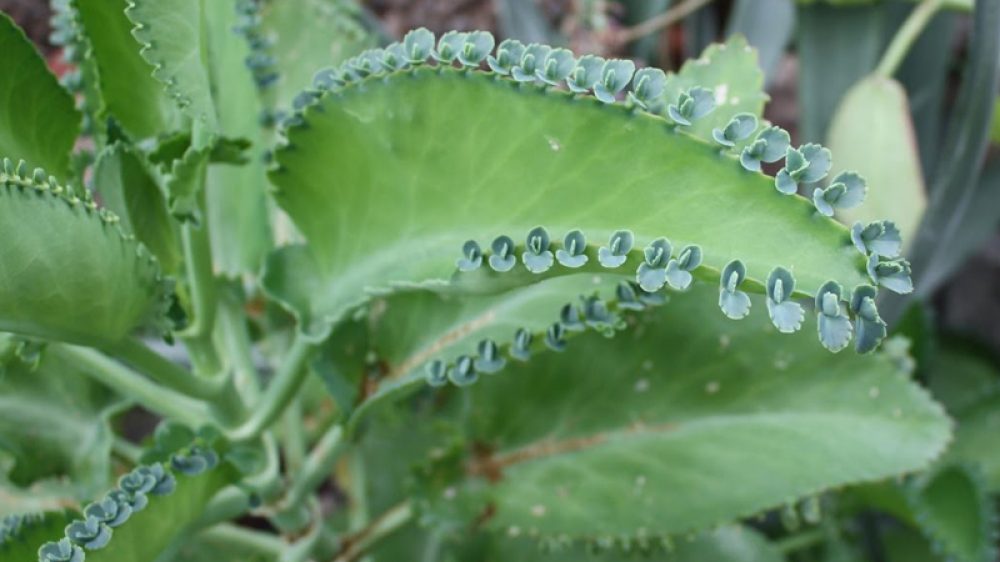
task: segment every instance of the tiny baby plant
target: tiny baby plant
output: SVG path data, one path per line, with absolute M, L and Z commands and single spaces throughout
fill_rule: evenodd
M 0 158 L 0 513 L 3 562 L 246 560 L 450 560 L 619 559 L 626 555 L 708 561 L 728 543 L 769 560 L 782 558 L 777 546 L 744 522 L 780 516 L 792 539 L 800 520 L 837 536 L 834 490 L 920 472 L 943 454 L 952 423 L 910 375 L 878 309 L 879 293 L 914 291 L 898 228 L 888 220 L 841 225 L 836 216 L 866 198 L 866 179 L 851 170 L 829 177 L 836 155 L 818 144 L 793 145 L 789 133 L 763 119 L 763 79 L 754 52 L 740 36 L 713 46 L 675 72 L 475 31 L 413 31 L 380 49 L 343 2 L 318 11 L 250 0 L 57 0 L 54 36 L 73 69 L 58 81 L 12 19 L 0 14 Z M 915 509 L 933 512 L 935 487 L 975 482 L 971 472 L 955 467 L 922 476 L 905 490 Z

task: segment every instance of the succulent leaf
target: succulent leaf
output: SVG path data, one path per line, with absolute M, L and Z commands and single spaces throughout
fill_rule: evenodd
M 851 296 L 850 308 L 855 315 L 857 327 L 856 344 L 856 350 L 860 353 L 867 353 L 875 350 L 887 334 L 887 325 L 880 317 L 876 307 L 877 289 L 870 285 L 861 285 L 855 288 Z
M 488 65 L 491 70 L 498 75 L 503 76 L 508 76 L 514 67 L 520 64 L 525 52 L 525 47 L 520 41 L 513 39 L 506 39 L 499 44 L 496 52 L 496 56 L 488 55 L 486 59 Z
M 537 80 L 537 73 L 543 66 L 545 60 L 552 49 L 546 45 L 534 43 L 529 45 L 525 48 L 519 63 L 511 69 L 511 77 L 518 82 L 533 82 Z
M 586 246 L 586 239 L 583 233 L 579 230 L 572 230 L 566 234 L 563 243 L 563 247 L 556 251 L 556 258 L 561 265 L 571 268 L 579 268 L 585 265 L 589 259 L 585 252 Z
M 503 235 L 496 238 L 491 244 L 491 248 L 492 252 L 489 258 L 489 264 L 495 271 L 502 272 L 510 271 L 516 263 L 515 251 L 515 245 L 512 239 L 507 236 Z
M 596 98 L 602 102 L 607 104 L 615 102 L 618 94 L 622 92 L 629 83 L 635 71 L 635 64 L 630 60 L 611 59 L 606 61 L 602 67 L 600 79 L 593 87 L 593 92 Z
M 690 126 L 693 122 L 710 113 L 715 109 L 715 101 L 712 92 L 702 87 L 698 86 L 681 93 L 675 103 L 668 106 L 667 111 L 668 115 L 673 122 L 680 126 Z
M 849 344 L 853 331 L 853 326 L 841 303 L 842 297 L 842 288 L 838 283 L 831 281 L 824 285 L 816 295 L 817 324 L 820 340 L 824 347 L 833 352 L 839 352 Z
M 577 60 L 576 65 L 567 80 L 567 86 L 572 92 L 580 94 L 590 91 L 598 82 L 601 78 L 601 73 L 606 61 L 601 57 L 593 55 L 584 55 Z
M 423 64 L 431 57 L 435 43 L 435 38 L 433 33 L 425 28 L 418 28 L 408 32 L 404 37 L 402 45 L 404 54 L 410 64 Z
M 457 260 L 456 265 L 459 271 L 466 272 L 473 271 L 479 268 L 483 261 L 483 253 L 478 243 L 472 239 L 463 244 L 462 251 L 463 257 Z
M 751 301 L 749 295 L 737 289 L 746 277 L 746 267 L 740 260 L 732 260 L 722 271 L 720 283 L 719 307 L 728 318 L 736 320 L 744 318 L 750 313 Z
M 870 277 L 877 285 L 881 285 L 898 294 L 906 294 L 913 291 L 913 285 L 911 277 L 911 270 L 909 262 L 904 259 L 883 260 L 878 254 L 871 254 L 867 262 L 867 270 Z
M 776 267 L 769 275 L 767 281 L 767 308 L 773 324 L 781 333 L 792 333 L 799 330 L 804 319 L 804 310 L 800 304 L 789 299 L 795 288 L 795 279 L 789 271 L 781 267 Z
M 632 249 L 634 242 L 634 236 L 631 231 L 625 230 L 620 230 L 613 233 L 609 239 L 608 246 L 599 248 L 598 258 L 601 265 L 606 268 L 616 268 L 624 264 L 628 257 L 628 252 Z
M 570 75 L 576 65 L 576 61 L 572 52 L 567 49 L 561 48 L 551 49 L 545 57 L 541 67 L 536 70 L 536 75 L 539 80 L 553 86 L 558 85 Z
M 492 34 L 486 31 L 472 31 L 466 36 L 465 41 L 458 53 L 457 57 L 460 63 L 467 67 L 478 67 L 486 58 L 494 48 L 495 40 Z
M 525 250 L 522 256 L 522 260 L 526 268 L 533 273 L 542 273 L 551 268 L 554 262 L 553 253 L 549 250 L 550 240 L 548 233 L 544 227 L 536 227 L 528 233 L 526 241 Z
M 757 118 L 753 114 L 745 113 L 741 113 L 734 116 L 724 128 L 719 128 L 713 129 L 712 135 L 716 142 L 724 147 L 729 148 L 735 147 L 736 143 L 740 142 L 748 138 L 757 128 Z
M 862 254 L 866 256 L 873 254 L 891 258 L 899 256 L 902 244 L 900 232 L 894 223 L 890 221 L 878 221 L 864 225 L 860 222 L 855 222 L 851 229 L 851 237 L 854 244 Z
M 664 93 L 667 79 L 665 74 L 662 70 L 655 68 L 644 68 L 637 71 L 632 78 L 633 87 L 629 94 L 629 100 L 644 109 L 655 107 Z
M 749 171 L 761 172 L 761 162 L 774 163 L 785 156 L 790 144 L 790 137 L 788 132 L 776 126 L 772 126 L 762 130 L 751 144 L 745 147 L 740 155 L 740 161 L 742 166 Z
M 692 272 L 702 263 L 702 251 L 700 247 L 696 245 L 690 245 L 682 249 L 677 259 L 670 260 L 666 267 L 666 279 L 672 288 L 679 290 L 684 290 L 688 288 L 693 280 Z

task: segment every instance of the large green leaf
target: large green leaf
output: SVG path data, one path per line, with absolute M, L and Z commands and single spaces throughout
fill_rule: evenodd
M 60 534 L 67 524 L 74 519 L 76 514 L 69 510 L 38 513 L 20 514 L 0 520 L 0 554 L 5 562 L 37 562 L 38 558 L 37 550 L 39 545 L 50 537 Z
M 868 193 L 867 204 L 862 207 L 841 211 L 846 222 L 888 219 L 894 222 L 906 240 L 914 233 L 927 205 L 926 195 L 916 139 L 906 94 L 895 80 L 878 75 L 870 75 L 849 90 L 836 112 L 830 125 L 828 145 L 837 156 L 834 173 L 847 170 L 859 172 L 867 181 Z
M 43 353 L 40 363 L 36 367 L 14 359 L 6 366 L 4 375 L 0 379 L 0 449 L 12 454 L 14 465 L 7 477 L 12 485 L 28 489 L 37 484 L 42 484 L 48 494 L 53 496 L 57 492 L 52 485 L 40 481 L 66 479 L 60 486 L 60 495 L 76 500 L 87 499 L 107 487 L 110 478 L 112 434 L 108 419 L 120 401 L 109 390 L 94 383 L 78 367 L 55 355 Z M 34 494 L 42 495 L 42 489 L 35 489 Z
M 100 114 L 113 116 L 129 134 L 137 140 L 155 136 L 171 130 L 177 123 L 177 111 L 174 103 L 165 93 L 164 86 L 152 76 L 153 69 L 140 55 L 141 44 L 131 35 L 133 25 L 125 15 L 126 0 L 70 0 L 76 9 L 90 46 L 89 56 L 96 61 L 99 75 L 99 87 L 104 106 Z
M 910 504 L 920 528 L 936 548 L 949 560 L 960 562 L 994 562 L 997 558 L 997 548 L 995 544 L 995 531 L 997 516 L 994 500 L 989 495 L 976 472 L 956 465 L 942 467 L 923 476 L 914 483 L 910 499 Z
M 921 469 L 941 454 L 950 437 L 950 422 L 938 406 L 885 356 L 829 355 L 807 341 L 809 335 L 780 336 L 758 319 L 732 323 L 707 311 L 708 289 L 693 289 L 693 295 L 675 298 L 662 311 L 640 317 L 634 330 L 609 341 L 595 335 L 583 336 L 563 354 L 546 354 L 472 386 L 463 418 L 473 447 L 464 469 L 470 477 L 457 492 L 475 513 L 490 504 L 489 528 L 551 536 L 566 535 L 578 537 L 633 536 L 642 528 L 650 536 L 681 533 L 718 524 L 845 484 L 871 481 Z M 435 499 L 435 506 L 453 503 Z
M 145 157 L 126 145 L 117 143 L 109 146 L 99 154 L 93 170 L 94 184 L 98 187 L 103 205 L 116 213 L 126 231 L 134 233 L 138 240 L 147 246 L 159 260 L 165 271 L 176 272 L 181 264 L 182 254 L 175 225 L 168 212 L 164 196 L 156 180 L 143 160 Z
M 72 96 L 62 88 L 47 67 L 45 62 L 21 29 L 4 13 L 0 13 L 0 50 L 3 54 L 3 71 L 0 77 L 0 156 L 25 160 L 30 168 L 41 167 L 65 180 L 68 179 L 70 153 L 80 130 L 81 115 L 75 108 Z
M 358 8 L 352 0 L 268 0 L 261 8 L 261 31 L 272 43 L 267 53 L 275 59 L 274 67 L 279 73 L 274 100 L 279 108 L 288 109 L 295 95 L 310 84 L 314 73 L 321 68 L 341 62 L 367 48 L 375 46 L 375 38 L 367 33 L 357 20 Z
M 297 312 L 306 331 L 319 335 L 370 291 L 420 283 L 444 285 L 452 278 L 463 243 L 472 238 L 486 248 L 494 237 L 505 234 L 520 242 L 532 226 L 545 225 L 558 243 L 566 231 L 580 227 L 587 235 L 592 256 L 585 271 L 603 271 L 593 253 L 616 229 L 627 228 L 636 233 L 636 244 L 627 267 L 639 265 L 642 246 L 663 235 L 671 239 L 678 251 L 686 244 L 699 244 L 705 255 L 700 275 L 716 280 L 722 267 L 732 259 L 742 258 L 756 287 L 777 264 L 794 269 L 802 294 L 810 294 L 830 278 L 849 288 L 866 281 L 858 252 L 850 247 L 844 227 L 816 215 L 804 199 L 778 195 L 769 176 L 744 171 L 735 160 L 720 156 L 718 149 L 686 134 L 676 134 L 658 117 L 556 91 L 518 86 L 485 73 L 419 68 L 357 83 L 320 96 L 288 131 L 288 144 L 276 152 L 277 169 L 272 174 L 277 199 L 308 240 L 308 246 L 285 251 L 271 261 L 295 264 L 296 276 L 264 280 L 269 292 Z M 534 279 L 520 273 L 508 277 L 524 284 Z
M 252 144 L 248 163 L 240 166 L 210 165 L 206 182 L 206 204 L 212 247 L 217 269 L 228 275 L 257 272 L 265 253 L 271 246 L 269 214 L 266 195 L 268 185 L 264 168 L 264 137 L 259 122 L 262 109 L 251 74 L 244 63 L 250 52 L 247 42 L 236 33 L 237 15 L 235 0 L 213 0 L 205 4 L 205 14 L 209 29 L 210 64 L 220 128 L 227 137 L 249 139 Z
M 0 253 L 0 330 L 22 334 L 91 345 L 115 343 L 127 336 L 138 326 L 152 324 L 166 330 L 165 313 L 168 303 L 168 287 L 159 270 L 158 262 L 143 245 L 121 231 L 116 217 L 102 210 L 87 198 L 81 199 L 51 181 L 0 173 L 0 240 L 4 240 L 4 251 Z
M 208 31 L 206 26 L 204 0 L 127 0 L 126 16 L 135 26 L 131 34 L 142 44 L 141 55 L 153 68 L 153 76 L 165 85 L 168 93 L 188 116 L 200 123 L 210 133 L 216 132 L 218 125 L 218 119 L 212 96 L 212 88 L 208 62 Z

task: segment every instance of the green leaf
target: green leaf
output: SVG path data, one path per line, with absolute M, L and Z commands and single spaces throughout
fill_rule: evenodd
M 990 135 L 991 141 L 996 144 L 1000 144 L 1000 99 L 998 99 L 994 107 L 992 125 Z
M 0 156 L 25 160 L 30 168 L 43 168 L 65 180 L 69 179 L 69 158 L 76 138 L 80 131 L 81 116 L 75 108 L 72 96 L 62 88 L 30 41 L 7 14 L 0 12 L 0 52 L 4 53 L 4 68 L 0 81 Z
M 997 560 L 997 549 L 994 543 L 997 515 L 994 500 L 988 494 L 977 473 L 957 464 L 940 468 L 922 477 L 915 483 L 909 500 L 920 529 L 947 559 L 962 562 L 991 562 Z
M 830 124 L 828 146 L 837 156 L 834 172 L 855 171 L 867 180 L 868 192 L 865 206 L 840 211 L 842 218 L 849 224 L 859 220 L 866 223 L 887 218 L 894 222 L 906 241 L 914 234 L 927 205 L 923 176 L 906 94 L 897 81 L 877 75 L 870 75 L 849 90 L 841 103 Z
M 205 16 L 209 28 L 210 66 L 216 100 L 220 129 L 225 136 L 251 139 L 250 160 L 242 166 L 214 165 L 209 167 L 206 182 L 206 209 L 213 253 L 218 271 L 230 276 L 257 272 L 266 252 L 272 246 L 266 193 L 268 188 L 263 151 L 265 140 L 259 121 L 263 109 L 250 72 L 246 68 L 245 61 L 250 52 L 247 42 L 233 30 L 237 24 L 236 0 L 213 0 L 205 4 Z
M 809 2 L 797 7 L 797 36 L 796 43 L 799 60 L 798 89 L 800 135 L 803 141 L 818 142 L 827 137 L 827 130 L 834 113 L 842 98 L 849 88 L 874 69 L 882 50 L 885 37 L 886 7 L 885 3 L 835 6 L 824 2 Z
M 0 520 L 0 554 L 5 562 L 38 562 L 38 545 L 46 541 L 49 537 L 58 536 L 69 522 L 76 518 L 77 514 L 70 510 L 18 515 Z
M 162 85 L 152 75 L 153 69 L 139 54 L 141 46 L 131 34 L 133 25 L 125 15 L 126 0 L 71 0 L 77 11 L 90 46 L 89 56 L 96 61 L 99 77 L 99 88 L 103 102 L 101 115 L 114 117 L 135 140 L 153 137 L 172 130 L 178 125 L 177 110 L 174 103 L 166 94 Z
M 0 174 L 0 240 L 4 240 L 4 250 L 0 255 L 0 330 L 27 335 L 90 345 L 112 344 L 121 340 L 139 326 L 154 324 L 165 332 L 168 327 L 164 313 L 169 305 L 169 287 L 161 275 L 157 261 L 144 246 L 122 232 L 115 217 L 86 198 L 82 199 L 53 182 Z
M 95 384 L 76 366 L 56 355 L 44 353 L 37 367 L 13 359 L 6 367 L 4 376 L 0 377 L 0 447 L 12 456 L 15 464 L 6 478 L 15 486 L 28 488 L 45 480 L 45 493 L 79 500 L 92 497 L 107 487 L 111 474 L 110 454 L 113 436 L 108 420 L 121 401 L 107 389 Z M 55 480 L 68 479 L 56 485 Z M 33 492 L 42 495 L 40 487 Z
M 866 280 L 857 251 L 849 248 L 844 227 L 816 216 L 806 200 L 776 194 L 771 177 L 745 172 L 735 160 L 720 157 L 717 148 L 668 128 L 662 119 L 558 92 L 523 89 L 484 73 L 417 68 L 324 95 L 302 114 L 303 125 L 288 130 L 288 145 L 275 153 L 278 167 L 272 174 L 277 199 L 309 243 L 296 251 L 301 273 L 264 281 L 270 294 L 296 311 L 306 332 L 319 335 L 370 292 L 417 284 L 444 286 L 453 275 L 465 241 L 476 240 L 485 248 L 500 234 L 520 240 L 534 227 L 544 225 L 558 242 L 570 229 L 583 229 L 594 253 L 615 231 L 626 228 L 636 232 L 636 245 L 629 257 L 632 268 L 642 260 L 642 246 L 661 236 L 668 236 L 678 250 L 691 243 L 702 247 L 704 262 L 697 274 L 716 282 L 721 267 L 736 257 L 745 262 L 753 286 L 760 287 L 769 270 L 780 264 L 794 269 L 800 290 L 808 294 L 831 278 L 850 288 Z M 518 268 L 507 287 L 535 280 Z M 490 121 L 489 143 L 483 135 L 486 115 L 504 115 L 504 119 Z M 588 271 L 604 272 L 593 254 Z M 634 270 L 620 274 L 634 279 Z
M 769 84 L 774 78 L 794 31 L 795 23 L 795 7 L 792 0 L 736 0 L 728 24 L 727 35 L 742 34 L 751 46 L 757 49 L 766 82 Z
M 739 113 L 749 113 L 759 118 L 763 113 L 764 105 L 769 98 L 763 90 L 764 76 L 759 65 L 756 51 L 747 44 L 747 40 L 739 35 L 733 35 L 723 44 L 713 44 L 706 48 L 699 58 L 686 61 L 677 74 L 668 74 L 665 97 L 671 104 L 680 93 L 696 86 L 707 88 L 712 91 L 716 104 L 716 109 L 690 127 L 690 133 L 711 143 L 713 128 L 724 128 L 733 116 Z
M 124 229 L 135 234 L 136 238 L 150 249 L 167 272 L 176 272 L 181 265 L 182 255 L 176 230 L 167 209 L 165 200 L 157 182 L 143 161 L 144 156 L 124 144 L 116 143 L 109 146 L 99 154 L 93 172 L 94 184 L 98 187 L 102 202 L 107 208 L 117 214 Z
M 201 125 L 209 133 L 217 132 L 218 120 L 212 95 L 212 88 L 208 64 L 208 42 L 203 0 L 126 0 L 128 4 L 125 14 L 135 26 L 131 33 L 143 45 L 140 54 L 153 68 L 153 77 L 164 84 L 168 93 L 184 113 Z
M 311 84 L 313 75 L 321 68 L 338 64 L 368 48 L 375 46 L 375 38 L 367 33 L 358 21 L 358 8 L 354 3 L 341 0 L 319 0 L 295 3 L 285 1 L 271 0 L 263 5 L 261 11 L 261 26 L 264 36 L 274 42 L 266 52 L 275 58 L 275 68 L 281 74 L 276 85 L 275 102 L 279 108 L 288 109 L 295 95 Z
M 187 148 L 181 158 L 172 161 L 169 167 L 169 171 L 163 178 L 168 196 L 167 200 L 171 214 L 181 221 L 190 221 L 197 224 L 202 220 L 199 202 L 205 184 L 207 171 L 211 154 L 211 147 L 196 148 L 193 144 Z
M 634 536 L 643 528 L 648 536 L 670 535 L 708 527 L 842 485 L 877 480 L 924 468 L 941 453 L 949 440 L 949 421 L 941 409 L 885 356 L 830 355 L 808 341 L 812 334 L 777 335 L 764 318 L 731 323 L 709 305 L 709 289 L 692 289 L 692 295 L 674 299 L 659 313 L 640 317 L 634 331 L 610 340 L 585 334 L 563 354 L 547 354 L 472 386 L 463 420 L 476 451 L 465 466 L 471 477 L 459 489 L 475 514 L 488 503 L 495 508 L 487 524 L 491 529 L 590 538 Z

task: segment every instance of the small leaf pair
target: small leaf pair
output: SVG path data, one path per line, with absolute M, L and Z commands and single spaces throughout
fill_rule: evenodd
M 767 305 L 770 318 L 774 326 L 782 333 L 792 333 L 799 330 L 804 319 L 804 310 L 799 303 L 791 299 L 795 285 L 795 280 L 791 273 L 783 267 L 777 267 L 770 273 L 766 283 Z
M 892 221 L 877 221 L 864 225 L 860 222 L 856 222 L 851 229 L 851 239 L 857 249 L 864 255 L 878 255 L 891 258 L 897 257 L 900 253 L 902 244 L 900 232 Z
M 702 254 L 700 247 L 693 245 L 685 247 L 680 253 L 677 259 L 670 259 L 671 251 L 671 243 L 665 238 L 661 238 L 654 241 L 644 249 L 644 262 L 639 266 L 636 276 L 637 283 L 643 290 L 651 293 L 658 290 L 668 283 L 674 289 L 683 290 L 690 286 L 693 279 L 691 272 L 701 264 Z
M 776 162 L 785 156 L 790 143 L 790 137 L 788 132 L 776 126 L 772 126 L 764 129 L 760 132 L 752 143 L 744 148 L 740 155 L 740 164 L 749 171 L 760 172 L 762 162 L 771 163 Z
M 842 172 L 836 176 L 827 188 L 816 188 L 813 193 L 813 200 L 815 207 L 820 214 L 830 217 L 834 215 L 835 210 L 848 209 L 858 206 L 864 201 L 867 190 L 865 180 L 855 172 Z
M 756 130 L 758 123 L 756 116 L 749 113 L 740 113 L 733 116 L 725 127 L 713 129 L 712 134 L 713 139 L 719 144 L 727 148 L 732 148 L 738 143 L 748 138 Z
M 822 180 L 827 174 L 832 164 L 831 154 L 829 150 L 817 144 L 806 144 L 797 149 L 788 147 L 785 158 L 785 167 L 781 169 L 775 177 L 775 187 L 781 193 L 787 195 L 795 194 L 798 190 L 800 184 L 810 184 Z
M 906 294 L 913 291 L 913 285 L 911 277 L 911 268 L 909 262 L 904 259 L 883 260 L 879 254 L 870 254 L 867 264 L 867 271 L 874 282 L 899 294 Z
M 714 110 L 716 105 L 713 93 L 708 89 L 701 87 L 693 87 L 685 92 L 681 92 L 675 104 L 671 104 L 667 108 L 668 117 L 680 126 L 689 126 L 695 121 L 709 114 Z
M 437 48 L 431 54 L 439 63 L 450 64 L 457 61 L 464 66 L 473 68 L 479 66 L 481 62 L 487 58 L 493 49 L 495 41 L 490 32 L 482 31 L 464 32 L 450 31 L 439 37 Z M 426 34 L 419 38 L 414 38 L 413 44 L 419 43 L 421 47 L 426 40 Z

